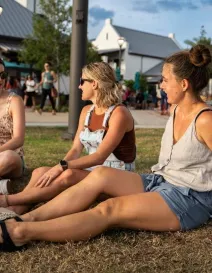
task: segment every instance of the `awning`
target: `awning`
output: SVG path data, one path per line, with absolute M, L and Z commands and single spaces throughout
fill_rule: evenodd
M 8 68 L 21 68 L 30 69 L 30 65 L 28 64 L 21 63 L 11 62 L 4 61 L 5 67 Z
M 21 48 L 20 44 L 16 44 L 9 42 L 0 42 L 0 49 L 5 52 L 12 51 L 16 52 L 20 50 Z

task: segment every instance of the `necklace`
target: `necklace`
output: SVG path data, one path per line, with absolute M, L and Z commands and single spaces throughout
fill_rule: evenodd
M 189 117 L 193 114 L 194 114 L 196 110 L 194 111 L 193 111 L 189 114 L 188 115 L 184 115 L 184 113 L 182 111 L 181 114 L 183 119 L 187 119 Z

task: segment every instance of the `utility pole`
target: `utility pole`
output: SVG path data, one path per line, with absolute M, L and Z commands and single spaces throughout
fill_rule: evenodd
M 69 107 L 69 117 L 68 132 L 63 135 L 63 139 L 73 139 L 75 135 L 77 130 L 80 113 L 84 103 L 82 102 L 81 97 L 81 93 L 78 88 L 79 84 L 79 80 L 81 76 L 82 67 L 85 65 L 86 61 L 87 37 L 87 32 L 88 10 L 88 0 L 73 0 L 72 13 L 72 28 L 71 47 L 70 70 L 70 84 Z

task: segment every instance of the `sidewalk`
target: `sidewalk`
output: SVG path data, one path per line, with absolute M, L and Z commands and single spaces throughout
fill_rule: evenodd
M 57 113 L 57 115 L 51 115 L 53 114 L 47 112 L 43 112 L 42 115 L 40 115 L 34 112 L 30 112 L 30 110 L 26 108 L 26 126 L 35 127 L 39 126 L 50 127 L 67 127 L 68 125 L 68 117 L 69 113 Z M 161 116 L 158 112 L 159 111 L 149 110 L 130 110 L 135 122 L 135 128 L 165 128 L 166 123 L 169 117 L 165 116 Z

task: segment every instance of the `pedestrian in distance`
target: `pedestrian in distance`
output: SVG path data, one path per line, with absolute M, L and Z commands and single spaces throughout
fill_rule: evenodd
M 24 105 L 26 106 L 28 98 L 30 98 L 32 101 L 32 110 L 35 110 L 36 105 L 36 101 L 35 98 L 36 94 L 35 90 L 36 84 L 34 80 L 31 75 L 28 75 L 27 78 L 26 83 L 26 87 L 24 99 Z
M 48 62 L 47 61 L 44 65 L 44 72 L 42 72 L 41 77 L 41 81 L 38 85 L 37 87 L 42 86 L 42 91 L 40 108 L 37 112 L 42 115 L 43 109 L 48 95 L 52 108 L 52 115 L 56 115 L 55 102 L 55 101 L 52 95 L 51 91 L 54 86 L 54 84 L 57 80 L 57 76 L 55 72 L 52 70 L 51 69 L 51 64 Z

